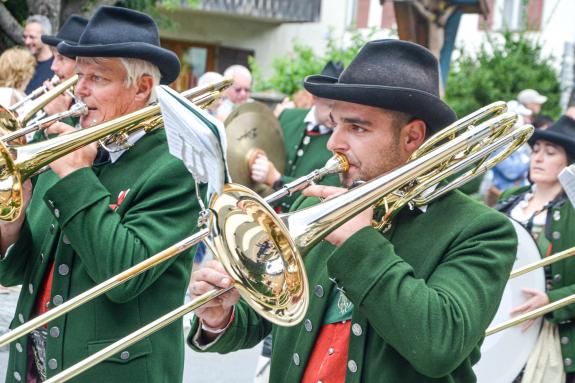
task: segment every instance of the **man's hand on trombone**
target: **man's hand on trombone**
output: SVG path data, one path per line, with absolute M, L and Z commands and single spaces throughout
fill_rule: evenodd
M 204 339 L 208 341 L 215 339 L 220 331 L 226 328 L 230 321 L 233 311 L 233 306 L 239 301 L 240 295 L 236 288 L 206 303 L 201 307 L 195 310 L 195 315 L 201 320 Z M 205 266 L 198 270 L 193 272 L 189 288 L 192 300 L 215 288 L 227 288 L 233 284 L 232 279 L 226 272 L 220 262 L 212 260 L 205 263 Z

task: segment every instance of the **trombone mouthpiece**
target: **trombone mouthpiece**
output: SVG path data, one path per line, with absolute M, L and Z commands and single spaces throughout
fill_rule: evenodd
M 327 161 L 323 169 L 326 170 L 324 174 L 343 173 L 347 172 L 349 169 L 349 163 L 346 156 L 337 152 L 336 154 Z

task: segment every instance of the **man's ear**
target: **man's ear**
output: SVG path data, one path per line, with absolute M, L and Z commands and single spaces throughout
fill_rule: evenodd
M 415 119 L 404 125 L 401 129 L 401 135 L 400 137 L 403 150 L 410 155 L 420 147 L 425 140 L 426 135 L 427 127 L 425 122 L 419 119 Z
M 154 81 L 152 77 L 148 75 L 144 75 L 139 78 L 137 84 L 137 88 L 136 93 L 134 99 L 136 102 L 140 102 L 144 104 L 148 102 L 149 98 L 154 86 Z

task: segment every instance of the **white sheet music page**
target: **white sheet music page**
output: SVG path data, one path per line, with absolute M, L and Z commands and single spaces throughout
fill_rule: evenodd
M 559 176 L 559 180 L 561 184 L 573 206 L 575 206 L 575 163 L 563 169 Z
M 214 192 L 221 194 L 225 183 L 231 181 L 227 167 L 226 158 L 226 151 L 227 145 L 225 132 L 223 124 L 167 86 L 159 86 L 155 88 L 162 114 L 170 153 L 184 162 L 185 165 L 196 181 L 208 184 L 208 197 Z

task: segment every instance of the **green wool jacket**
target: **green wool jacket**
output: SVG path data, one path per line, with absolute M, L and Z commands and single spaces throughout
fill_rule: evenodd
M 198 209 L 192 177 L 179 160 L 169 154 L 164 131 L 156 131 L 142 138 L 113 164 L 109 162 L 78 170 L 60 180 L 51 170 L 38 177 L 19 240 L 7 252 L 6 257 L 0 264 L 0 283 L 9 286 L 23 284 L 11 329 L 33 317 L 38 293 L 50 263 L 54 261 L 50 309 L 123 271 L 195 232 Z M 189 279 L 192 262 L 192 252 L 186 252 L 138 276 L 48 324 L 47 355 L 47 373 L 49 378 L 182 304 Z M 97 382 L 182 382 L 184 352 L 182 320 L 173 324 L 124 350 L 113 357 L 83 373 L 71 381 L 84 383 Z M 24 336 L 11 344 L 6 382 L 26 381 L 28 337 Z M 119 193 L 128 190 L 122 202 Z
M 320 242 L 304 259 L 310 286 L 310 305 L 304 321 L 293 327 L 277 327 L 262 319 L 242 300 L 237 304 L 235 318 L 227 331 L 205 351 L 224 353 L 253 346 L 274 328 L 270 382 L 298 382 L 302 377 L 329 304 L 328 298 L 335 286 L 331 278 L 342 288 L 354 305 L 345 382 L 423 383 L 428 382 L 476 382 L 472 366 L 480 359 L 480 347 L 485 331 L 496 312 L 515 257 L 517 240 L 513 227 L 505 216 L 455 191 L 433 202 L 426 211 L 402 209 L 392 222 L 391 229 L 383 235 L 371 227 L 360 230 L 338 248 L 325 241 Z M 189 334 L 195 334 L 198 324 L 196 320 Z
M 547 223 L 545 229 L 545 234 L 552 247 L 552 255 L 575 246 L 575 209 L 569 200 L 565 197 L 556 202 L 547 212 Z M 554 311 L 545 317 L 558 325 L 564 367 L 566 372 L 575 372 L 575 304 Z M 550 301 L 554 302 L 571 295 L 575 294 L 575 256 L 551 264 L 551 284 L 546 291 Z M 502 211 L 509 212 L 521 200 L 530 187 L 512 188 L 501 195 L 499 205 Z
M 314 170 L 323 167 L 332 154 L 326 147 L 328 141 L 331 135 L 327 134 L 312 136 L 307 136 L 306 131 L 307 125 L 304 121 L 305 117 L 309 113 L 309 109 L 287 109 L 279 116 L 279 121 L 282 127 L 284 134 L 284 142 L 286 157 L 286 168 L 285 173 L 282 177 L 284 183 L 290 182 L 299 177 L 309 174 Z M 297 193 L 292 196 L 283 199 L 279 204 L 283 211 L 288 211 L 292 203 L 296 200 L 300 193 Z M 326 185 L 339 185 L 339 177 L 336 175 L 329 175 L 323 179 L 320 183 Z

